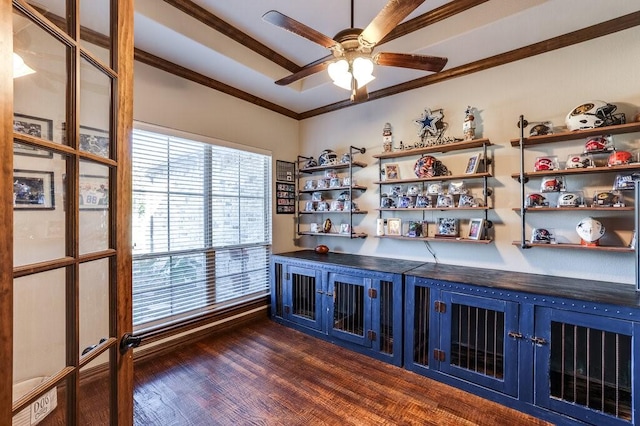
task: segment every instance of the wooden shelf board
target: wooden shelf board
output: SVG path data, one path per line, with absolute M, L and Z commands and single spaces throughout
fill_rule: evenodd
M 585 174 L 608 173 L 616 173 L 628 171 L 640 171 L 640 162 L 626 165 L 607 167 L 608 166 L 599 167 L 572 169 L 541 171 L 525 172 L 524 176 L 529 178 L 549 176 Z M 510 176 L 516 180 L 520 177 L 520 173 L 514 173 Z
M 490 207 L 452 207 L 448 208 L 430 207 L 424 208 L 378 208 L 375 210 L 382 211 L 446 211 L 469 210 L 478 210 L 483 211 L 493 209 Z
M 570 249 L 593 250 L 598 251 L 618 252 L 625 253 L 633 253 L 634 249 L 629 247 L 623 246 L 586 246 L 578 244 L 566 243 L 549 244 L 539 243 L 534 243 L 526 242 L 527 248 L 547 248 Z M 511 245 L 521 246 L 521 241 L 513 241 Z
M 634 207 L 559 207 L 534 207 L 532 208 L 526 208 L 526 213 L 537 212 L 542 212 L 575 211 L 634 211 Z M 522 210 L 519 208 L 512 208 L 513 211 L 519 212 Z
M 640 132 L 640 122 L 633 122 L 614 126 L 601 127 L 592 129 L 578 130 L 579 131 L 557 133 L 549 135 L 535 136 L 527 137 L 523 139 L 523 146 L 531 146 L 563 141 L 575 140 L 595 136 L 606 134 L 616 134 Z M 512 147 L 519 147 L 520 139 L 518 138 L 510 140 Z
M 354 211 L 334 211 L 328 210 L 326 211 L 300 211 L 299 214 L 311 215 L 312 214 L 347 214 L 351 213 L 355 215 L 356 214 L 366 214 L 369 212 L 367 211 L 360 210 Z
M 350 187 L 346 186 L 341 186 L 339 187 L 320 188 L 312 189 L 304 189 L 297 191 L 300 193 L 307 193 L 320 192 L 327 191 L 344 190 L 348 190 Z M 351 187 L 354 191 L 355 190 L 365 190 L 368 188 L 365 186 L 359 185 L 355 185 Z
M 353 238 L 366 238 L 368 234 L 364 233 L 354 233 L 350 234 L 332 233 L 323 233 L 303 232 L 299 232 L 298 235 L 303 236 L 310 236 L 325 237 L 323 236 L 330 237 Z
M 458 180 L 475 179 L 488 177 L 492 177 L 492 174 L 489 172 L 481 172 L 483 173 L 468 174 L 454 175 L 442 176 L 438 176 L 427 178 L 398 179 L 394 180 L 389 180 L 373 182 L 375 184 L 395 184 L 412 183 L 434 181 L 443 181 Z
M 461 243 L 489 244 L 494 241 L 490 239 L 475 240 L 459 237 L 461 238 L 449 238 L 427 237 L 410 237 L 406 236 L 386 235 L 376 236 L 376 238 L 394 239 L 401 240 L 424 241 L 452 242 Z
M 340 163 L 333 165 L 309 167 L 307 168 L 302 168 L 298 171 L 301 173 L 311 173 L 324 170 L 331 169 L 342 169 L 349 168 L 349 163 Z M 366 167 L 366 163 L 361 162 L 357 161 L 354 161 L 351 163 L 353 167 L 358 167 L 362 168 Z
M 469 141 L 454 142 L 447 144 L 431 146 L 406 150 L 382 153 L 373 155 L 372 158 L 384 159 L 405 157 L 409 156 L 426 154 L 427 153 L 444 153 L 452 151 L 462 150 L 482 147 L 483 145 L 490 146 L 491 144 L 489 139 L 484 138 L 482 139 L 476 139 Z

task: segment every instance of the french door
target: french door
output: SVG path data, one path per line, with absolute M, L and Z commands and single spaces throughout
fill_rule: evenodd
M 131 322 L 131 189 L 130 144 L 132 124 L 133 2 L 129 0 L 0 0 L 0 75 L 2 139 L 2 167 L 0 173 L 0 372 L 0 424 L 128 425 L 133 422 L 132 383 Z

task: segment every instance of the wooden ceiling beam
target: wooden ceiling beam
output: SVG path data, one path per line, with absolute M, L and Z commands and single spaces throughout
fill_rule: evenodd
M 629 14 L 569 33 L 483 59 L 413 80 L 369 93 L 368 102 L 448 80 L 488 69 L 587 41 L 640 25 L 640 11 Z M 299 120 L 309 118 L 352 106 L 358 104 L 345 100 L 304 112 L 299 114 Z

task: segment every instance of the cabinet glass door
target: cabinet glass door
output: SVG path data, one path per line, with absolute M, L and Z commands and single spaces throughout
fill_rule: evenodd
M 517 391 L 518 349 L 518 340 L 508 338 L 506 333 L 518 329 L 518 305 L 512 302 L 443 292 L 442 297 L 445 306 L 440 308 L 441 316 L 441 347 L 439 365 L 441 371 L 510 395 L 515 395 Z
M 374 338 L 374 332 L 371 328 L 371 299 L 368 292 L 371 287 L 371 279 L 338 274 L 330 273 L 328 284 L 328 296 L 332 298 L 329 309 L 329 316 L 331 323 L 329 327 L 330 334 L 344 340 L 371 348 L 371 343 Z
M 585 314 L 540 308 L 536 313 L 536 334 L 543 339 L 544 343 L 536 347 L 536 404 L 597 424 L 628 424 L 638 422 L 638 416 L 633 415 L 634 398 L 633 383 L 638 381 L 632 378 L 633 341 L 634 330 L 637 326 L 630 322 Z
M 289 300 L 285 309 L 286 317 L 293 322 L 312 328 L 321 330 L 322 301 L 321 297 L 323 293 L 322 285 L 321 272 L 312 269 L 290 266 L 287 274 L 288 288 L 288 293 L 284 296 Z

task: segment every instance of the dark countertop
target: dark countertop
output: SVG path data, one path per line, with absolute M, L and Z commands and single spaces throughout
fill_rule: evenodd
M 312 250 L 302 250 L 275 255 L 295 259 L 320 262 L 328 264 L 382 272 L 402 274 L 423 278 L 522 292 L 546 296 L 562 297 L 571 299 L 630 307 L 640 307 L 640 292 L 635 291 L 635 285 L 610 282 L 532 274 L 498 270 L 439 264 L 371 256 L 336 253 L 319 254 Z
M 330 252 L 326 254 L 319 254 L 312 250 L 303 250 L 277 254 L 274 256 L 279 256 L 302 260 L 314 261 L 334 265 L 388 273 L 402 274 L 424 264 L 422 262 L 371 256 L 355 255 L 351 254 Z

